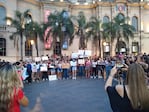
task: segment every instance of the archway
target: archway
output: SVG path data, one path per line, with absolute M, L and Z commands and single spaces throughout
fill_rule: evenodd
M 126 44 L 124 41 L 119 41 L 116 45 L 115 52 L 116 50 L 116 54 L 123 53 L 121 54 L 126 54 L 127 53 L 127 49 Z

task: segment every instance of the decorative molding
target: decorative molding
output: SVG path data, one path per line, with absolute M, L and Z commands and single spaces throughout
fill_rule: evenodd
M 24 0 L 22 1 L 28 2 L 32 4 L 37 5 L 39 6 L 40 4 L 41 3 L 36 0 Z

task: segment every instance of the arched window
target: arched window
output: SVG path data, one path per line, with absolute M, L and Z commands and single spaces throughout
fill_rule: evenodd
M 30 41 L 26 41 L 25 44 L 25 56 L 32 56 L 32 45 Z
M 31 21 L 32 23 L 32 18 L 31 14 L 28 14 L 27 19 L 26 17 L 26 22 L 28 25 Z
M 122 19 L 120 20 L 124 19 L 124 15 L 121 13 L 118 14 L 119 19 Z
M 0 25 L 6 25 L 6 19 L 5 21 L 6 15 L 6 9 L 2 6 L 0 6 L 0 15 L 1 13 L 0 20 Z
M 6 39 L 2 38 L 0 38 L 0 56 L 6 56 Z
M 54 49 L 53 50 L 54 54 L 58 55 L 59 57 L 61 54 L 61 49 L 60 42 L 56 42 L 56 45 Z
M 134 26 L 137 33 L 138 29 L 138 18 L 135 16 L 133 16 L 132 19 L 132 26 Z
M 104 16 L 103 19 L 103 23 L 108 23 L 109 21 L 109 17 L 108 16 Z

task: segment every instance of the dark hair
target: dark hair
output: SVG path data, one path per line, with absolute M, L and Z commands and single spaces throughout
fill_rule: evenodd
M 20 62 L 16 62 L 15 65 L 20 65 Z

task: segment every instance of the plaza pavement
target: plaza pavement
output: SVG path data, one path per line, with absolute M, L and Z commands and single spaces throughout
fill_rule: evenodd
M 28 107 L 21 107 L 21 112 L 112 112 L 110 107 L 108 98 L 106 93 L 104 89 L 104 83 L 103 79 L 88 79 L 82 78 L 84 79 L 70 80 L 72 79 L 64 80 L 49 81 L 39 82 L 40 83 L 35 82 L 31 84 L 25 84 L 24 92 L 29 99 L 30 102 Z

